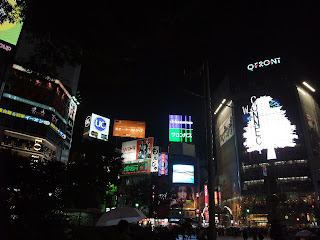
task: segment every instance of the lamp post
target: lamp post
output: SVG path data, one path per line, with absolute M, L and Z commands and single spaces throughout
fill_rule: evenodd
M 213 151 L 213 142 L 212 119 L 212 114 L 211 100 L 210 91 L 209 72 L 208 61 L 205 61 L 203 65 L 204 80 L 205 82 L 204 86 L 206 110 L 206 146 L 208 169 L 208 183 L 209 205 L 209 223 L 208 240 L 216 240 L 216 232 L 215 217 L 215 213 L 214 190 L 214 176 L 215 172 L 214 165 L 213 160 L 214 162 Z

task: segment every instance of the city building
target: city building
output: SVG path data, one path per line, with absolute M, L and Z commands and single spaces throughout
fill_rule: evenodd
M 72 142 L 73 128 L 78 105 L 79 103 L 75 97 L 77 93 L 77 88 L 81 69 L 79 65 L 74 67 L 67 65 L 63 67 L 57 67 L 58 78 L 54 79 L 48 76 L 40 77 L 36 77 L 33 73 L 34 69 L 27 69 L 22 65 L 24 61 L 34 53 L 36 47 L 36 43 L 33 38 L 28 38 L 29 33 L 22 31 L 15 53 L 14 58 L 6 60 L 6 63 L 8 67 L 3 74 L 3 90 L 0 102 L 0 134 L 1 148 L 7 148 L 19 154 L 36 160 L 43 159 L 50 159 L 55 158 L 60 161 L 67 163 Z
M 320 114 L 313 82 L 297 63 L 288 58 L 275 56 L 271 58 L 251 59 L 230 73 L 215 91 L 215 103 L 213 104 L 215 131 L 215 157 L 217 168 L 218 179 L 215 185 L 221 189 L 222 197 L 222 207 L 226 210 L 222 220 L 224 225 L 253 225 L 262 226 L 274 221 L 283 224 L 316 224 L 316 210 L 319 197 L 319 149 L 320 145 L 319 136 L 319 126 Z M 270 210 L 277 209 L 277 216 Z

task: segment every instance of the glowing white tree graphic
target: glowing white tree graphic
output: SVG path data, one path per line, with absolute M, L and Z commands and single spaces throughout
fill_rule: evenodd
M 245 139 L 244 145 L 247 149 L 248 152 L 259 151 L 260 155 L 262 149 L 267 149 L 267 159 L 276 159 L 275 148 L 293 147 L 296 145 L 295 140 L 299 138 L 295 132 L 297 127 L 291 123 L 286 115 L 286 111 L 282 109 L 282 107 L 277 100 L 272 99 L 270 96 L 264 96 L 257 98 L 254 95 L 251 99 L 252 104 L 249 112 L 248 106 L 242 108 L 248 123 L 246 127 L 244 127 L 244 132 L 243 136 Z

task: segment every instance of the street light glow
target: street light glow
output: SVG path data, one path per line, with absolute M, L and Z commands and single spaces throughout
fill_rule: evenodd
M 304 95 L 306 95 L 306 92 L 300 88 L 298 87 L 297 86 L 297 90 Z
M 220 109 L 222 106 L 226 101 L 226 99 L 223 99 L 221 103 L 215 111 L 214 114 L 215 116 L 216 114 Z
M 303 84 L 304 85 L 313 92 L 315 92 L 315 89 L 308 84 L 308 83 L 304 81 Z

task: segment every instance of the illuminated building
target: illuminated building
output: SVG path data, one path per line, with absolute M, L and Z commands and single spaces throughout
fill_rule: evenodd
M 317 102 L 317 96 L 316 87 L 305 79 L 307 75 L 299 73 L 299 69 L 286 58 L 277 58 L 276 64 L 271 64 L 266 60 L 248 64 L 248 68 L 241 64 L 241 68 L 228 76 L 215 91 L 217 102 L 213 106 L 215 121 L 215 128 L 216 162 L 219 176 L 216 184 L 222 191 L 222 205 L 231 210 L 225 213 L 224 220 L 227 225 L 233 224 L 256 225 L 266 225 L 272 217 L 269 211 L 271 204 L 269 200 L 272 194 L 276 194 L 279 204 L 278 221 L 282 224 L 295 224 L 298 217 L 302 223 L 315 224 L 315 215 L 312 207 L 318 199 L 319 193 L 320 140 L 319 136 L 320 112 Z
M 1 147 L 10 149 L 21 155 L 35 159 L 50 159 L 54 158 L 65 163 L 68 161 L 72 140 L 74 122 L 79 102 L 73 97 L 76 95 L 80 71 L 80 66 L 73 67 L 67 66 L 57 69 L 59 79 L 53 79 L 49 77 L 35 77 L 32 69 L 27 69 L 20 65 L 20 61 L 29 57 L 33 52 L 36 44 L 26 39 L 22 33 L 22 36 L 18 45 L 15 57 L 12 62 L 8 63 L 9 68 L 7 72 L 6 82 L 4 88 L 3 94 L 0 101 L 0 133 Z

